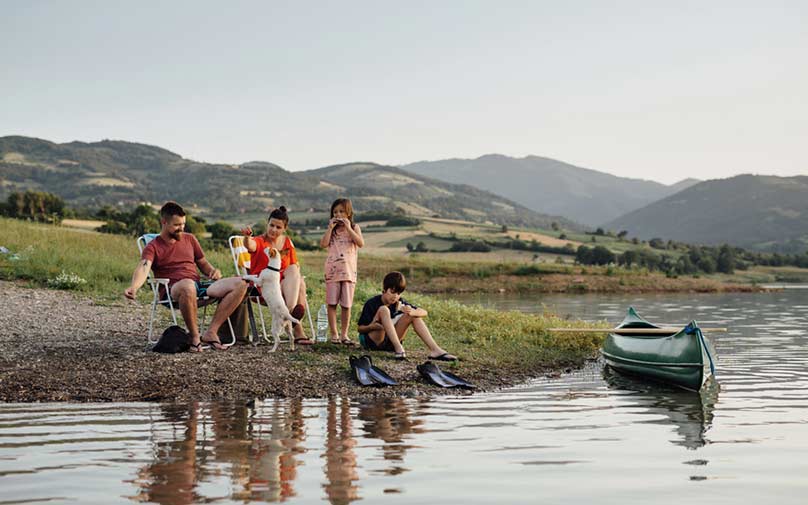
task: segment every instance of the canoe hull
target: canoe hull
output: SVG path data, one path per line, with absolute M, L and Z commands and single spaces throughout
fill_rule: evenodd
M 711 360 L 710 351 L 705 348 L 706 344 L 699 332 L 682 330 L 672 335 L 621 335 L 617 333 L 610 333 L 606 338 L 600 351 L 608 365 L 619 371 L 697 391 L 699 390 L 711 374 Z

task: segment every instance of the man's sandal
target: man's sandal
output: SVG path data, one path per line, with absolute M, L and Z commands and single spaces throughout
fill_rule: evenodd
M 219 351 L 226 351 L 228 348 L 223 345 L 220 340 L 200 340 L 200 345 L 208 346 L 212 349 Z

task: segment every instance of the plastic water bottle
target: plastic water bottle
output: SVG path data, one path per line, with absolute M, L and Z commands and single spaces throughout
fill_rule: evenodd
M 317 314 L 316 325 L 316 342 L 326 342 L 327 338 L 328 328 L 328 318 L 327 307 L 324 303 L 319 309 Z

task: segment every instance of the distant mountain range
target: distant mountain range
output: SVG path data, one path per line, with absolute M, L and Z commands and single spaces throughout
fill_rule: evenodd
M 543 215 L 498 195 L 463 184 L 452 184 L 405 172 L 398 168 L 369 163 L 355 163 L 302 172 L 290 172 L 273 163 L 253 162 L 238 165 L 212 164 L 189 160 L 159 147 L 127 142 L 106 140 L 94 143 L 74 142 L 59 144 L 40 139 L 18 136 L 0 137 L 0 199 L 12 192 L 26 189 L 53 192 L 73 206 L 100 207 L 104 205 L 132 206 L 144 201 L 157 203 L 170 199 L 197 206 L 195 213 L 213 215 L 260 211 L 282 204 L 293 210 L 327 209 L 334 198 L 350 196 L 359 212 L 402 208 L 412 215 L 425 215 L 518 226 L 549 228 L 553 221 L 569 229 L 581 229 L 579 225 L 563 218 Z
M 739 175 L 731 178 L 701 182 L 678 193 L 627 214 L 606 224 L 608 228 L 616 230 L 627 230 L 630 236 L 636 236 L 647 239 L 657 237 L 692 243 L 719 244 L 724 242 L 762 251 L 800 252 L 808 249 L 808 176 L 784 177 L 769 176 Z
M 452 159 L 436 161 L 424 161 L 400 166 L 404 170 L 448 182 L 468 184 L 501 195 L 540 213 L 565 216 L 575 221 L 595 227 L 681 190 L 698 182 L 694 179 L 687 179 L 673 185 L 666 185 L 652 181 L 619 177 L 555 160 L 536 156 L 514 158 L 492 153 L 475 159 Z

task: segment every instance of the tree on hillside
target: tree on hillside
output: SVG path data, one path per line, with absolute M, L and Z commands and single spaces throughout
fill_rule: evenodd
M 730 274 L 734 273 L 735 265 L 735 257 L 733 249 L 727 244 L 721 245 L 716 263 L 716 269 L 718 272 Z
M 231 224 L 223 221 L 218 221 L 206 226 L 207 231 L 211 233 L 211 239 L 216 242 L 227 241 L 230 236 L 238 233 Z
M 64 215 L 65 205 L 63 200 L 53 193 L 30 191 L 24 193 L 16 192 L 10 194 L 5 205 L 3 207 L 3 214 L 18 219 L 27 219 L 39 222 L 50 223 L 59 223 Z

